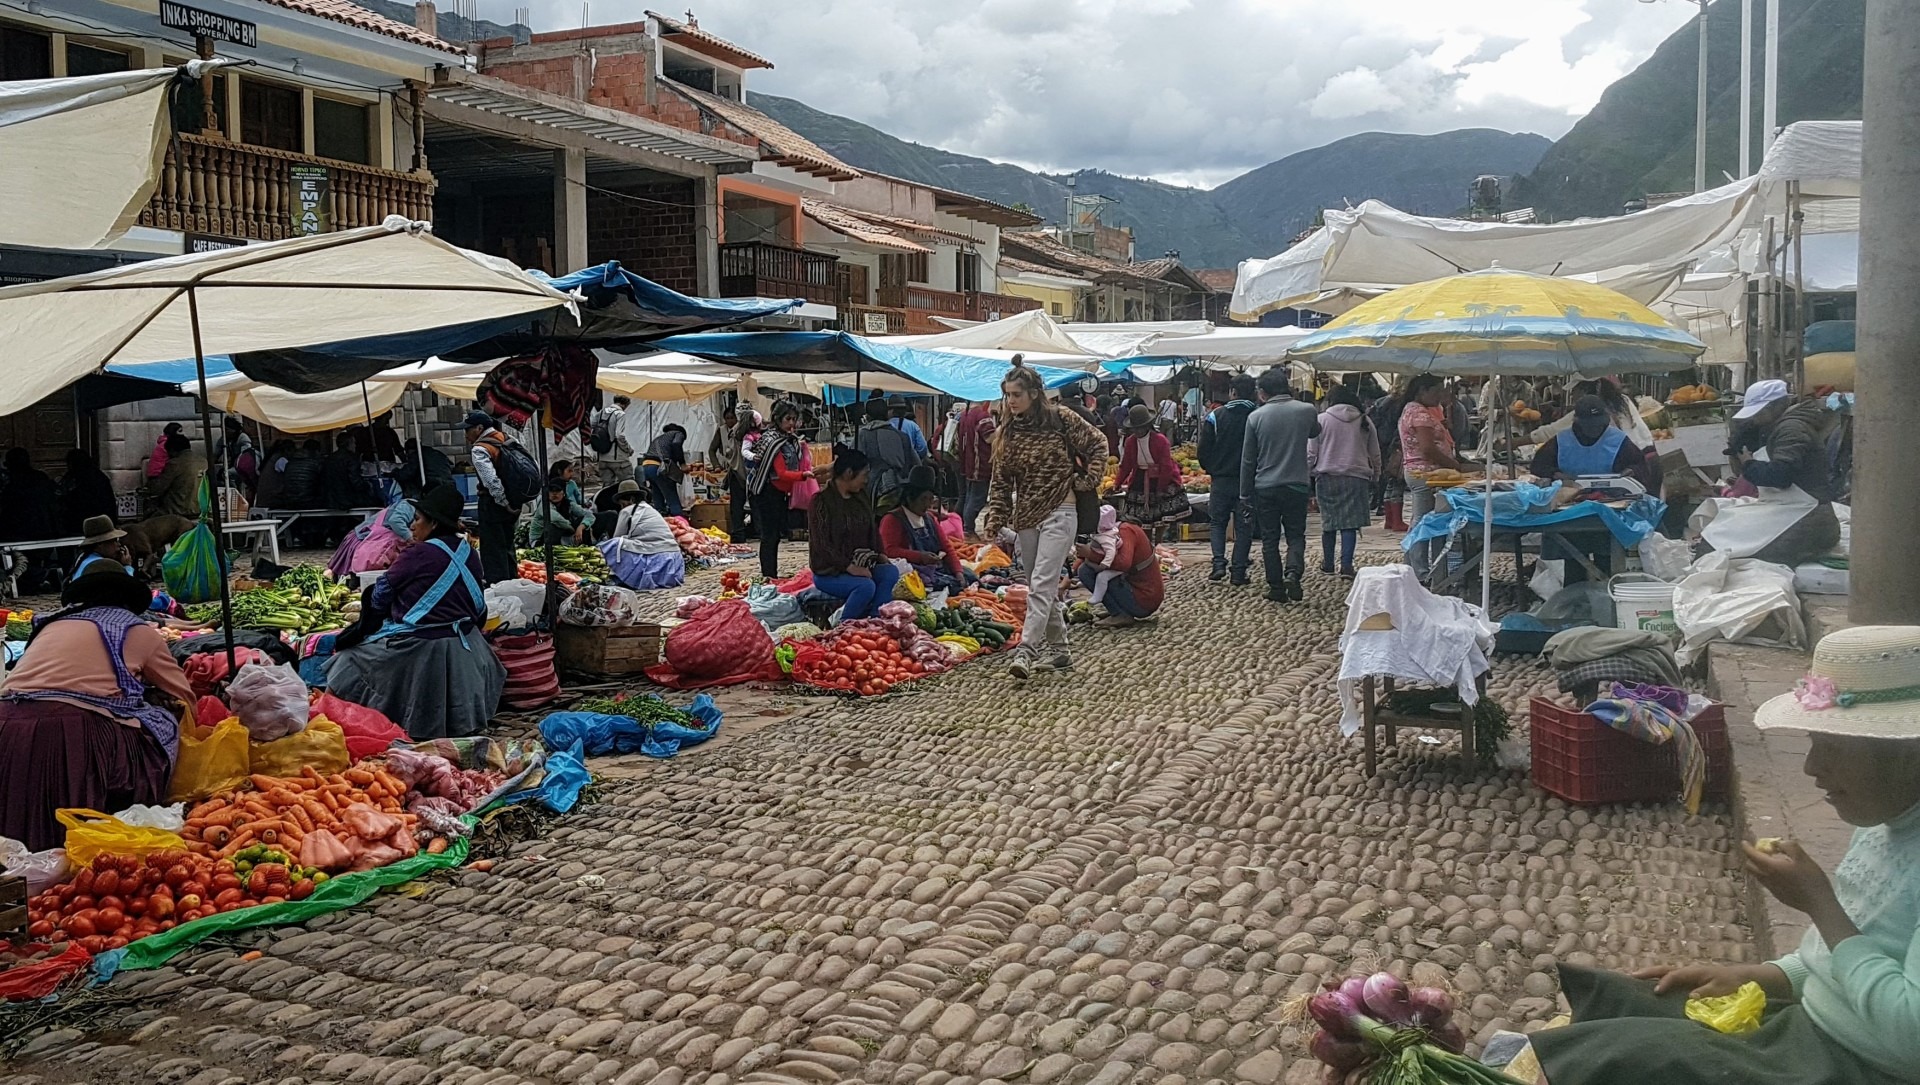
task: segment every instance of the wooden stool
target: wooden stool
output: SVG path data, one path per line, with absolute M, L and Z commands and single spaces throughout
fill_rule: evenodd
M 1376 677 L 1369 675 L 1362 680 L 1363 710 L 1364 758 L 1366 775 L 1371 776 L 1376 772 L 1378 754 L 1376 728 L 1384 726 L 1387 746 L 1391 747 L 1397 744 L 1397 732 L 1400 727 L 1461 732 L 1463 754 L 1470 768 L 1478 768 L 1478 762 L 1473 707 L 1465 707 L 1458 723 L 1426 716 L 1415 716 L 1393 711 L 1388 706 L 1395 691 L 1395 678 L 1386 675 L 1378 679 L 1382 684 L 1376 696 Z M 1482 699 L 1486 696 L 1487 673 L 1481 673 L 1475 681 Z

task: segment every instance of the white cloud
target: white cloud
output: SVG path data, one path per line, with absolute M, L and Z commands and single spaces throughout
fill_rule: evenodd
M 789 96 L 923 144 L 1054 171 L 1092 167 L 1209 185 L 1275 159 L 1361 131 L 1435 132 L 1474 125 L 1558 136 L 1696 10 L 1690 2 L 1645 4 L 1629 0 L 936 0 L 695 0 L 701 27 L 773 59 L 777 69 L 751 73 L 749 88 Z M 577 26 L 578 12 L 568 0 L 537 0 L 536 29 Z

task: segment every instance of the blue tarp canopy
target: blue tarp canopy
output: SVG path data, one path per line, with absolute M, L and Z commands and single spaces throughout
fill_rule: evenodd
M 659 349 L 675 351 L 743 368 L 797 373 L 842 374 L 863 371 L 889 372 L 957 398 L 976 402 L 1001 398 L 1000 385 L 1011 365 L 996 359 L 882 343 L 845 332 L 799 332 L 783 331 L 676 335 L 651 344 Z M 1048 388 L 1063 388 L 1091 377 L 1084 371 L 1044 366 L 1034 367 Z
M 685 295 L 608 262 L 554 279 L 534 270 L 526 274 L 582 296 L 579 321 L 562 309 L 509 318 L 452 325 L 410 333 L 208 359 L 208 377 L 236 369 L 255 381 L 299 393 L 322 392 L 354 384 L 377 372 L 434 357 L 457 362 L 480 362 L 523 355 L 555 343 L 617 350 L 634 348 L 666 336 L 735 324 L 789 310 L 801 304 L 799 299 L 703 299 Z M 108 367 L 111 371 L 152 379 L 190 381 L 197 377 L 192 359 L 181 362 Z

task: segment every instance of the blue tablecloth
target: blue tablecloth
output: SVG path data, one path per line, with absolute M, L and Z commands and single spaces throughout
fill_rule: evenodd
M 1655 531 L 1667 508 L 1664 502 L 1650 494 L 1638 498 L 1624 509 L 1586 500 L 1549 513 L 1534 513 L 1527 510 L 1547 507 L 1559 486 L 1543 486 L 1522 482 L 1510 490 L 1494 492 L 1493 501 L 1495 529 L 1529 531 L 1586 518 L 1596 518 L 1624 548 L 1632 548 Z M 1482 489 L 1470 486 L 1447 489 L 1450 504 L 1455 503 L 1451 511 L 1435 511 L 1424 516 L 1403 538 L 1403 549 L 1409 549 L 1416 543 L 1452 534 L 1470 525 L 1480 525 L 1484 518 L 1485 497 Z

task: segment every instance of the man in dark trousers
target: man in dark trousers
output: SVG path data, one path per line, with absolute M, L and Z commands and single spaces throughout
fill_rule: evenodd
M 474 410 L 465 416 L 465 434 L 478 484 L 478 533 L 480 538 L 482 567 L 485 579 L 490 584 L 515 579 L 517 566 L 512 533 L 520 511 L 510 503 L 497 469 L 497 458 L 504 453 L 507 438 L 497 427 L 492 417 L 482 411 Z
M 1270 602 L 1301 601 L 1305 563 L 1306 525 L 1311 492 L 1307 442 L 1320 434 L 1318 413 L 1312 404 L 1292 398 L 1285 365 L 1267 368 L 1256 381 L 1263 404 L 1248 416 L 1240 467 L 1239 486 L 1243 501 L 1250 501 L 1261 531 L 1263 564 Z M 1284 532 L 1287 553 L 1284 570 L 1281 563 L 1280 541 Z
M 1212 564 L 1209 580 L 1217 582 L 1229 576 L 1226 547 L 1227 525 L 1232 524 L 1234 543 L 1231 571 L 1233 586 L 1247 585 L 1253 529 L 1249 507 L 1240 500 L 1240 471 L 1247 419 L 1255 410 L 1256 384 L 1254 378 L 1242 372 L 1231 380 L 1229 401 L 1208 412 L 1200 428 L 1198 454 L 1200 465 L 1212 478 L 1209 506 Z

